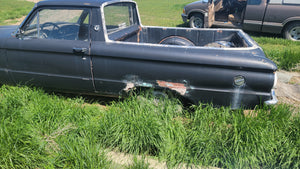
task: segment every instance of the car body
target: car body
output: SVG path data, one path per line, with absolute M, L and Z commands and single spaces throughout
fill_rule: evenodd
M 279 34 L 283 34 L 285 38 L 296 41 L 300 41 L 300 0 L 202 0 L 204 1 L 199 1 L 186 5 L 182 14 L 182 18 L 184 22 L 190 21 L 190 27 L 198 28 L 203 27 L 218 27 L 239 28 L 244 30 Z
M 174 28 L 143 26 L 141 23 L 136 3 L 129 0 L 68 0 L 64 1 L 56 0 L 38 2 L 19 27 L 7 26 L 0 27 L 0 83 L 16 85 L 21 84 L 37 86 L 50 90 L 86 94 L 117 97 L 126 95 L 129 91 L 151 89 L 157 93 L 166 91 L 197 105 L 200 102 L 223 106 L 231 106 L 232 108 L 251 107 L 262 103 L 273 104 L 277 102 L 273 88 L 276 82 L 276 65 L 270 60 L 266 58 L 261 48 L 246 34 L 242 30 L 226 29 L 208 29 L 202 30 L 186 28 Z M 14 29 L 18 30 L 12 33 Z

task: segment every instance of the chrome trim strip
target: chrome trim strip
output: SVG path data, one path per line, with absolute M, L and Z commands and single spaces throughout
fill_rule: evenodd
M 275 90 L 273 88 L 271 91 L 272 99 L 270 100 L 265 101 L 264 103 L 267 105 L 274 105 L 278 103 L 278 100 L 275 94 Z
M 270 22 L 264 22 L 263 25 L 266 26 L 270 26 L 279 27 L 283 27 L 282 23 Z
M 262 25 L 262 21 L 250 20 L 244 20 L 244 24 L 249 24 Z

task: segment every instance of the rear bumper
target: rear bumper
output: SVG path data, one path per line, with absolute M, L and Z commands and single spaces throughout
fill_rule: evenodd
M 272 88 L 271 93 L 272 99 L 268 100 L 264 102 L 266 105 L 274 105 L 278 103 L 278 100 L 275 94 L 275 90 L 273 89 Z
M 181 15 L 183 22 L 187 22 L 188 18 L 188 16 L 186 14 L 182 13 Z

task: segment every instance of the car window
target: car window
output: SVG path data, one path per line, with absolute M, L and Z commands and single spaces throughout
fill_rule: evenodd
M 133 7 L 132 3 L 117 3 L 115 4 L 109 5 L 104 7 L 104 13 L 106 28 L 108 34 L 124 29 L 133 25 L 137 24 L 137 17 L 134 16 L 136 16 L 134 7 Z
M 89 9 L 42 9 L 35 14 L 31 21 L 26 24 L 23 29 L 23 34 L 22 38 L 25 39 L 39 38 L 44 39 L 51 39 L 74 40 L 88 40 L 89 16 Z
M 248 0 L 248 5 L 260 5 L 261 4 L 261 0 Z
M 282 0 L 270 0 L 269 3 L 272 4 L 281 4 L 282 2 Z
M 300 4 L 300 1 L 298 0 L 284 0 L 282 1 L 286 4 Z

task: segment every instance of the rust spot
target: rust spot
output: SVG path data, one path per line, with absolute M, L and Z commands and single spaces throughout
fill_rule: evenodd
M 184 95 L 186 93 L 187 89 L 187 88 L 184 83 L 178 83 L 163 81 L 157 80 L 157 84 L 161 87 L 169 88 L 170 89 L 176 91 L 182 95 Z
M 140 26 L 139 25 L 139 29 L 137 33 L 137 41 L 139 44 L 140 40 L 140 32 L 142 31 L 142 27 Z

